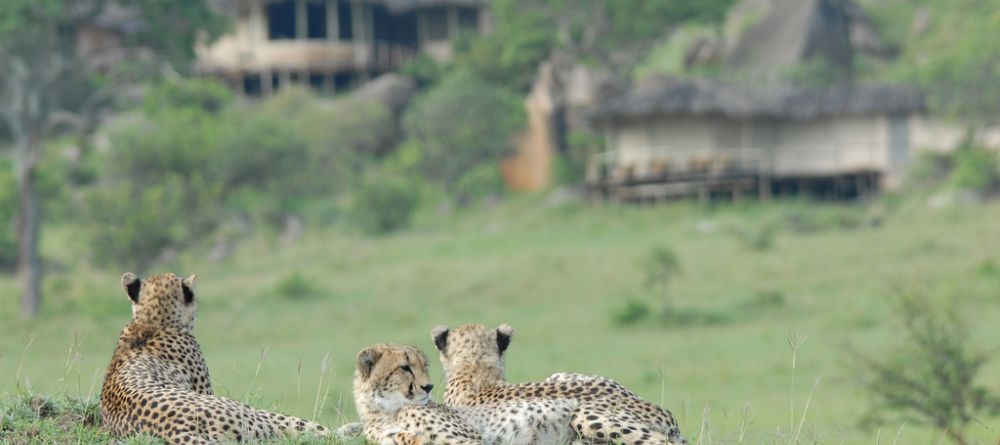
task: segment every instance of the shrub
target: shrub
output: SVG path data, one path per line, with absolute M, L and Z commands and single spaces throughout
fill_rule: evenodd
M 180 248 L 197 240 L 213 229 L 220 219 L 218 205 L 221 194 L 218 187 L 200 180 L 185 180 L 178 176 L 170 176 L 157 184 L 120 184 L 89 189 L 84 198 L 83 219 L 86 223 L 90 249 L 97 264 L 141 272 L 147 268 L 169 248 Z
M 573 130 L 568 134 L 566 151 L 557 158 L 556 167 L 556 179 L 565 184 L 573 184 L 581 182 L 586 179 L 587 166 L 591 156 L 599 151 L 602 144 L 598 135 L 588 131 Z
M 646 302 L 635 298 L 629 298 L 620 306 L 613 309 L 611 316 L 613 324 L 620 326 L 627 326 L 636 324 L 649 318 L 652 312 L 650 305 Z
M 354 219 L 364 231 L 373 234 L 382 234 L 402 229 L 409 226 L 414 212 L 418 208 L 420 200 L 420 191 L 414 182 L 404 177 L 387 173 L 372 174 L 366 178 L 358 189 L 354 198 L 353 211 Z
M 743 247 L 755 252 L 762 252 L 770 250 L 774 246 L 774 242 L 780 226 L 772 221 L 760 224 L 752 225 L 746 225 L 730 228 L 729 232 L 740 242 Z
M 464 204 L 473 199 L 501 193 L 504 191 L 504 184 L 499 165 L 491 163 L 476 166 L 459 178 L 454 186 L 454 193 L 459 203 Z
M 995 153 L 979 147 L 965 146 L 959 148 L 954 155 L 953 166 L 948 181 L 952 186 L 962 189 L 970 189 L 983 192 L 988 192 L 1000 186 L 1000 163 Z
M 466 72 L 460 71 L 450 75 L 430 91 L 417 99 L 403 117 L 403 124 L 407 138 L 405 145 L 420 153 L 414 167 L 422 174 L 439 181 L 450 191 L 462 176 L 479 164 L 494 163 L 511 152 L 513 136 L 522 128 L 525 118 L 525 113 L 518 96 L 504 89 L 488 83 Z
M 675 253 L 669 247 L 661 246 L 653 249 L 649 254 L 644 261 L 644 265 L 646 273 L 646 278 L 645 283 L 648 288 L 660 294 L 663 302 L 663 311 L 667 312 L 673 307 L 669 297 L 669 288 L 676 276 L 680 274 L 681 270 L 679 259 Z
M 213 113 L 219 112 L 226 108 L 232 101 L 232 95 L 229 89 L 217 81 L 206 79 L 172 79 L 164 81 L 150 89 L 144 98 L 143 109 L 147 115 L 152 115 L 161 111 L 187 108 L 191 108 Z
M 901 324 L 902 341 L 891 349 L 875 354 L 854 353 L 863 385 L 871 401 L 870 410 L 864 419 L 865 423 L 876 424 L 901 418 L 907 420 L 931 425 L 947 434 L 955 442 L 961 444 L 967 443 L 964 436 L 966 426 L 984 415 L 1000 413 L 1000 397 L 985 386 L 978 383 L 977 377 L 989 357 L 973 350 L 968 327 L 953 302 L 948 305 L 939 304 L 922 294 L 901 290 L 897 294 L 894 312 Z
M 304 299 L 318 296 L 321 292 L 315 285 L 299 273 L 293 273 L 282 280 L 275 286 L 274 293 L 280 297 L 288 299 Z

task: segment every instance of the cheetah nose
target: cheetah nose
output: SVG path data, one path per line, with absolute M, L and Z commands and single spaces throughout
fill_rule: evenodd
M 430 393 L 434 386 L 433 384 L 425 384 L 427 385 L 422 385 L 421 387 L 426 393 Z

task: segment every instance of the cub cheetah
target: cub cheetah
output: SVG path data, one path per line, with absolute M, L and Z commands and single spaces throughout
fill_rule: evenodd
M 419 350 L 410 346 L 394 344 L 378 344 L 366 348 L 358 353 L 353 387 L 357 411 L 364 425 L 364 436 L 370 441 L 380 445 L 425 445 L 430 444 L 453 445 L 480 445 L 479 435 L 450 408 L 435 403 L 430 400 L 430 392 L 433 387 L 428 376 L 428 365 L 426 356 Z
M 602 377 L 570 373 L 559 373 L 542 382 L 512 384 L 505 381 L 505 353 L 513 335 L 513 329 L 505 324 L 493 330 L 481 325 L 468 324 L 452 329 L 438 325 L 432 331 L 432 337 L 444 368 L 446 383 L 444 398 L 446 405 L 470 410 L 466 420 L 478 428 L 485 441 L 516 445 L 562 444 L 576 439 L 592 443 L 610 443 L 632 445 L 657 444 L 686 444 L 671 413 L 642 399 L 613 380 Z
M 133 319 L 122 331 L 104 380 L 101 397 L 102 428 L 119 437 L 145 432 L 153 434 L 172 444 L 205 443 L 254 440 L 306 433 L 328 436 L 327 429 L 318 424 L 298 418 L 256 409 L 225 398 L 214 396 L 206 364 L 199 345 L 192 334 L 196 313 L 194 275 L 182 280 L 172 274 L 155 275 L 144 281 L 131 272 L 122 276 L 122 284 L 132 304 Z

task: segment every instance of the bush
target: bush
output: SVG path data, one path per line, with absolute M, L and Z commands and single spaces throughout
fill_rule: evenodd
M 454 193 L 459 203 L 464 204 L 473 199 L 499 194 L 504 191 L 504 184 L 499 165 L 491 163 L 479 165 L 473 168 L 459 178 L 454 187 Z
M 672 306 L 669 296 L 669 288 L 673 281 L 681 272 L 680 262 L 673 250 L 668 247 L 661 246 L 653 249 L 644 260 L 643 263 L 646 273 L 645 285 L 648 289 L 661 295 L 663 302 L 663 308 L 664 312 L 669 311 Z
M 753 225 L 751 224 L 735 227 L 731 227 L 729 231 L 740 243 L 744 247 L 749 250 L 756 252 L 764 252 L 770 250 L 774 245 L 775 239 L 779 229 L 779 225 L 772 222 Z
M 611 316 L 613 324 L 620 326 L 627 326 L 636 324 L 649 318 L 652 312 L 650 305 L 646 302 L 635 298 L 629 298 L 619 307 L 615 308 L 612 312 Z
M 304 299 L 318 296 L 321 292 L 314 284 L 298 273 L 293 273 L 282 280 L 275 286 L 274 293 L 280 297 L 288 299 Z
M 871 408 L 864 421 L 870 424 L 878 424 L 902 419 L 930 425 L 946 433 L 956 443 L 965 444 L 964 432 L 967 425 L 985 415 L 1000 413 L 1000 397 L 987 387 L 979 384 L 977 378 L 989 356 L 973 351 L 968 325 L 962 318 L 953 302 L 948 305 L 939 304 L 922 294 L 901 290 L 897 295 L 894 313 L 901 323 L 902 341 L 891 349 L 875 354 L 854 353 L 866 393 L 871 399 Z
M 221 219 L 218 204 L 221 194 L 219 188 L 200 180 L 189 181 L 177 176 L 170 176 L 157 184 L 120 184 L 88 190 L 84 198 L 83 219 L 86 223 L 90 249 L 94 260 L 101 265 L 140 272 L 151 266 L 168 248 L 181 248 L 199 239 L 212 230 Z
M 147 115 L 152 115 L 161 111 L 187 108 L 191 108 L 213 113 L 219 112 L 226 108 L 232 101 L 232 94 L 228 88 L 219 82 L 208 79 L 172 79 L 163 82 L 151 88 L 144 98 L 143 109 Z
M 452 191 L 457 181 L 477 165 L 496 162 L 511 152 L 513 138 L 525 123 L 525 112 L 518 96 L 497 86 L 485 82 L 469 73 L 460 71 L 450 75 L 429 92 L 417 99 L 403 117 L 403 123 L 407 138 L 404 145 L 420 154 L 413 164 L 419 172 L 442 183 L 448 191 Z
M 353 211 L 354 219 L 363 230 L 371 234 L 381 234 L 403 229 L 410 225 L 412 217 L 420 202 L 420 191 L 413 182 L 403 177 L 386 173 L 367 176 L 354 197 Z
M 962 189 L 969 189 L 984 192 L 989 192 L 1000 186 L 1000 163 L 996 154 L 983 148 L 968 146 L 958 148 L 954 155 L 953 166 L 948 181 L 952 186 Z

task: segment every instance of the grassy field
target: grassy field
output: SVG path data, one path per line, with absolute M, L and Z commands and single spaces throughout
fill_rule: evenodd
M 218 393 L 335 426 L 356 418 L 349 388 L 355 353 L 367 344 L 389 341 L 416 344 L 434 357 L 429 331 L 435 324 L 510 323 L 516 331 L 507 360 L 510 381 L 539 380 L 556 371 L 568 370 L 610 376 L 676 413 L 685 435 L 699 443 L 737 443 L 768 443 L 787 443 L 801 421 L 800 442 L 938 444 L 942 433 L 914 424 L 883 425 L 882 431 L 857 427 L 867 405 L 850 362 L 849 348 L 877 351 L 897 341 L 889 301 L 893 286 L 903 283 L 964 302 L 978 346 L 995 349 L 1000 333 L 1000 204 L 932 209 L 916 201 L 889 209 L 880 204 L 862 208 L 792 202 L 701 207 L 684 203 L 653 207 L 626 207 L 547 204 L 543 197 L 523 197 L 495 207 L 449 216 L 423 214 L 413 231 L 370 239 L 340 229 L 310 230 L 292 243 L 261 235 L 242 244 L 228 262 L 207 261 L 207 249 L 193 249 L 154 270 L 199 275 L 199 317 L 196 332 L 206 354 Z M 0 408 L 9 414 L 23 408 L 25 394 L 94 398 L 118 334 L 130 315 L 129 304 L 118 283 L 123 270 L 94 270 L 78 259 L 83 245 L 71 228 L 57 227 L 46 232 L 43 250 L 51 263 L 44 314 L 35 321 L 22 321 L 16 316 L 17 287 L 12 277 L 0 277 Z M 712 314 L 695 324 L 615 326 L 612 315 L 628 299 L 657 300 L 643 284 L 644 258 L 659 245 L 675 251 L 682 268 L 670 291 L 679 314 Z M 993 445 L 1000 434 L 1000 418 L 970 427 L 970 438 Z M 775 227 L 773 247 L 758 249 L 748 239 L 768 225 Z M 984 382 L 1000 390 L 1000 359 L 988 363 Z M 805 339 L 796 353 L 794 375 L 789 336 Z M 434 358 L 431 373 L 440 379 L 440 366 Z

